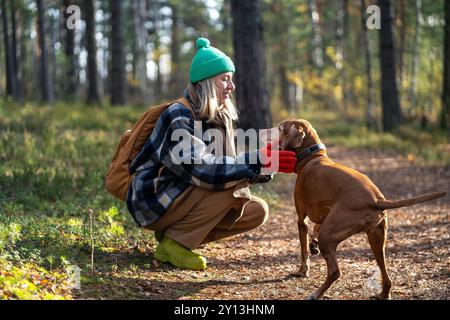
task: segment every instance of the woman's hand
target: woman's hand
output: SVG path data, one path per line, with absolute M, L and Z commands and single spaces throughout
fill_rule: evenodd
M 275 173 L 277 172 L 290 173 L 294 172 L 297 160 L 296 157 L 295 152 L 292 151 L 278 150 L 278 140 L 268 144 L 264 147 L 259 150 L 260 159 L 262 164 L 263 171 L 269 174 Z

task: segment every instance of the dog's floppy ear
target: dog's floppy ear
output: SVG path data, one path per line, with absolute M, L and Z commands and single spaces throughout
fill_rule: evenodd
M 288 132 L 288 134 L 284 136 L 282 141 L 281 146 L 283 150 L 290 149 L 296 149 L 300 147 L 302 145 L 305 134 L 302 127 L 298 127 L 294 125 L 292 125 Z

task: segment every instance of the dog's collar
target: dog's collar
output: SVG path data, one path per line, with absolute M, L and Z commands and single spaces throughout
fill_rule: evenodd
M 326 150 L 326 148 L 324 144 L 322 142 L 321 144 L 317 144 L 309 147 L 305 149 L 296 156 L 297 160 L 300 161 L 308 156 L 317 152 L 321 150 Z

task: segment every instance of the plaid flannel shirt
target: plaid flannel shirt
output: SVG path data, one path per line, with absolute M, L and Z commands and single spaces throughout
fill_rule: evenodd
M 175 200 L 179 196 L 191 185 L 214 190 L 223 190 L 234 186 L 243 179 L 251 179 L 259 176 L 261 165 L 256 150 L 241 154 L 235 157 L 219 156 L 209 153 L 206 142 L 195 135 L 194 130 L 195 119 L 191 112 L 181 104 L 175 103 L 166 109 L 159 118 L 150 136 L 139 153 L 132 162 L 130 166 L 130 173 L 135 175 L 127 193 L 127 206 L 135 222 L 141 227 L 149 225 L 158 220 L 167 210 Z M 173 132 L 182 133 L 183 142 L 190 142 L 189 150 L 183 149 L 181 153 L 184 162 L 174 161 L 172 153 L 177 151 L 179 140 L 172 141 Z M 202 120 L 202 126 L 203 132 L 212 127 Z M 250 164 L 250 159 L 257 159 L 256 164 Z

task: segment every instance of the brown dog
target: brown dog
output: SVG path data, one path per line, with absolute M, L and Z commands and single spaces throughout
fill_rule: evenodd
M 336 257 L 336 249 L 339 243 L 351 236 L 362 231 L 366 232 L 369 242 L 382 276 L 382 291 L 377 298 L 389 300 L 392 283 L 385 268 L 385 245 L 387 233 L 387 209 L 399 208 L 438 198 L 447 193 L 443 192 L 427 194 L 404 200 L 396 201 L 386 200 L 376 185 L 366 176 L 357 171 L 343 165 L 336 163 L 329 159 L 316 131 L 308 121 L 300 120 L 285 120 L 279 125 L 280 135 L 280 148 L 288 150 L 292 150 L 296 152 L 298 160 L 296 168 L 297 177 L 294 195 L 298 221 L 299 237 L 301 245 L 302 261 L 300 269 L 300 276 L 308 277 L 309 267 L 309 259 L 307 250 L 308 230 L 304 220 L 308 216 L 311 221 L 320 225 L 318 233 L 318 243 L 320 251 L 327 264 L 327 276 L 325 281 L 319 289 L 311 295 L 308 299 L 320 299 L 325 292 L 341 275 Z

